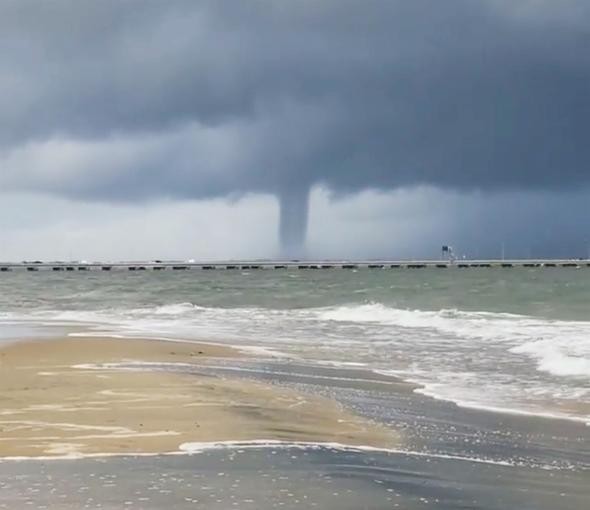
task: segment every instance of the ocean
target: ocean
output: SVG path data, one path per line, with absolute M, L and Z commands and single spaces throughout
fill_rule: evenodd
M 140 471 L 130 472 L 124 459 L 61 461 L 31 461 L 0 463 L 0 489 L 12 503 L 25 501 L 25 484 L 47 485 L 47 472 L 77 472 L 96 495 L 88 508 L 119 508 L 118 503 L 91 506 L 101 499 L 96 474 L 106 462 L 122 478 L 129 477 L 124 488 L 143 494 L 126 505 L 132 508 L 159 508 L 163 499 L 146 497 L 142 472 L 164 466 L 168 478 L 188 477 L 187 470 L 209 480 L 198 486 L 218 487 L 220 471 L 251 484 L 253 508 L 307 508 L 312 498 L 322 508 L 424 508 L 581 508 L 588 497 L 590 420 L 590 270 L 567 268 L 444 269 L 272 270 L 51 273 L 5 273 L 0 278 L 0 342 L 26 337 L 54 336 L 60 332 L 83 335 L 194 340 L 234 345 L 252 354 L 251 359 L 219 362 L 202 370 L 265 381 L 333 398 L 356 412 L 404 432 L 407 438 L 399 451 L 374 452 L 296 445 L 220 445 L 210 448 L 196 445 L 191 456 L 134 459 Z M 184 488 L 175 508 L 230 508 L 230 501 L 221 489 L 208 489 L 221 496 L 209 504 L 196 484 L 197 494 Z M 75 508 L 83 501 L 70 494 L 61 500 L 39 499 L 50 508 Z M 305 500 L 306 488 L 293 479 L 305 480 L 310 467 L 323 475 Z M 411 391 L 391 390 L 399 379 L 413 384 Z M 274 472 L 277 484 L 256 475 L 257 471 Z M 204 468 L 197 458 L 214 458 L 215 468 Z M 335 497 L 348 491 L 356 495 L 342 501 Z M 298 494 L 298 505 L 284 495 Z M 270 491 L 262 504 L 260 489 Z M 269 459 L 279 467 L 272 471 Z
M 41 333 L 49 327 L 75 325 L 95 334 L 113 334 L 205 340 L 253 348 L 315 363 L 364 368 L 382 374 L 390 374 L 421 385 L 421 393 L 469 407 L 561 417 L 590 422 L 590 271 L 563 269 L 383 270 L 193 271 L 189 273 L 146 273 L 40 274 L 13 273 L 0 277 L 0 331 L 3 337 L 20 336 L 28 329 Z

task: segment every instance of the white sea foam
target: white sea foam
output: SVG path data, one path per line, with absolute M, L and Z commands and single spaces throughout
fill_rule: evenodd
M 512 348 L 510 352 L 521 354 L 527 354 L 538 360 L 538 366 L 539 370 L 545 371 L 557 376 L 577 376 L 590 378 L 590 357 L 586 346 L 579 342 L 573 344 L 567 338 L 563 339 L 554 339 L 534 340 Z
M 80 370 L 111 371 L 117 370 L 126 371 L 151 371 L 159 369 L 168 369 L 172 368 L 187 369 L 194 369 L 199 365 L 179 362 L 149 362 L 133 360 L 123 362 L 95 363 L 88 363 L 72 365 L 72 368 Z
M 321 318 L 339 324 L 364 324 L 375 339 L 385 331 L 391 334 L 378 343 L 385 349 L 389 348 L 402 358 L 412 360 L 407 366 L 377 371 L 423 385 L 418 391 L 432 397 L 452 401 L 461 406 L 488 410 L 566 419 L 590 423 L 590 415 L 573 415 L 568 409 L 576 408 L 576 404 L 590 401 L 587 383 L 590 379 L 590 321 L 560 321 L 512 314 L 447 310 L 435 311 L 401 310 L 377 304 L 337 307 L 321 312 Z M 551 377 L 544 377 L 539 373 L 547 373 Z
M 164 315 L 184 315 L 192 312 L 196 310 L 201 310 L 206 309 L 187 302 L 183 302 L 183 303 L 164 305 L 153 308 L 141 309 L 132 310 L 136 313 L 142 314 L 149 313 L 147 314 Z
M 526 402 L 522 403 L 520 408 L 482 403 L 481 399 L 479 400 L 462 400 L 457 398 L 456 394 L 451 397 L 444 394 L 437 385 L 427 385 L 414 389 L 415 392 L 440 400 L 450 401 L 463 408 L 474 409 L 496 413 L 511 414 L 511 415 L 537 417 L 578 422 L 590 426 L 590 416 L 574 416 L 560 411 L 549 412 L 533 408 L 526 410 Z
M 435 453 L 435 452 L 414 451 L 410 450 L 357 445 L 351 445 L 335 442 L 313 442 L 269 440 L 253 440 L 251 441 L 197 442 L 180 444 L 180 451 L 190 454 L 197 454 L 212 450 L 222 450 L 227 449 L 231 450 L 268 449 L 278 450 L 285 449 L 318 450 L 326 450 L 356 452 L 368 452 L 390 454 L 398 454 L 411 456 L 432 458 L 489 464 L 507 467 L 514 467 L 520 464 L 510 460 L 498 460 L 487 458 Z
M 191 455 L 196 455 L 215 450 L 228 450 L 237 451 L 267 449 L 275 450 L 325 450 L 346 452 L 371 453 L 376 453 L 456 461 L 492 465 L 509 468 L 523 465 L 523 462 L 509 459 L 496 459 L 484 457 L 467 456 L 389 448 L 382 448 L 370 446 L 356 446 L 333 442 L 306 442 L 270 440 L 235 441 L 207 442 L 182 443 L 177 451 L 154 453 L 112 453 L 108 452 L 85 454 L 76 450 L 75 445 L 61 444 L 55 450 L 55 455 L 50 455 L 30 457 L 22 456 L 0 457 L 0 462 L 29 461 L 45 461 L 78 460 L 88 458 L 132 457 L 145 457 Z M 558 469 L 551 465 L 537 465 L 532 467 L 551 470 Z
M 581 376 L 590 377 L 590 322 L 582 321 L 559 321 L 502 313 L 476 312 L 466 312 L 454 310 L 428 311 L 395 309 L 378 304 L 368 304 L 359 306 L 337 308 L 328 310 L 320 314 L 321 318 L 332 321 L 354 323 L 365 323 L 399 327 L 417 330 L 433 331 L 458 338 L 508 344 L 510 352 L 517 354 L 527 354 L 539 361 L 538 369 L 559 376 Z
M 535 335 L 545 335 L 559 332 L 586 338 L 583 334 L 590 333 L 590 322 L 555 321 L 513 314 L 476 311 L 462 311 L 454 309 L 445 309 L 438 311 L 411 310 L 394 308 L 377 303 L 329 308 L 319 312 L 318 317 L 323 320 L 338 322 L 393 326 L 410 329 L 428 330 L 451 334 L 467 338 L 498 341 L 515 341 Z

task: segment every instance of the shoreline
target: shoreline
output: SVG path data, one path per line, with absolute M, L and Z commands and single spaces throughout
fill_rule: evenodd
M 177 338 L 170 336 L 145 336 L 133 335 L 108 331 L 82 331 L 72 325 L 66 328 L 54 326 L 60 336 L 53 336 L 48 333 L 44 335 L 24 338 L 7 338 L 0 342 L 0 356 L 4 349 L 16 344 L 44 342 L 69 339 L 73 340 L 82 339 L 136 341 L 144 341 L 197 346 L 207 348 L 220 349 L 217 355 L 205 354 L 201 360 L 215 358 L 249 358 L 258 354 L 266 356 L 270 359 L 283 359 L 298 363 L 308 364 L 313 367 L 318 366 L 324 366 L 362 372 L 366 371 L 377 377 L 383 377 L 383 383 L 408 387 L 415 393 L 437 401 L 449 403 L 461 409 L 504 415 L 511 417 L 537 418 L 555 421 L 562 421 L 579 424 L 590 427 L 590 415 L 569 414 L 561 414 L 562 409 L 545 411 L 504 407 L 477 403 L 447 396 L 441 396 L 431 390 L 430 385 L 410 377 L 406 378 L 396 374 L 388 374 L 386 370 L 369 368 L 365 366 L 351 366 L 348 362 L 308 360 L 302 359 L 287 352 L 261 346 L 244 345 L 203 340 L 197 340 Z M 101 367 L 91 367 L 92 363 L 87 363 L 83 368 L 97 370 Z M 132 366 L 122 367 L 120 369 L 132 370 Z M 236 372 L 247 372 L 247 369 L 241 368 Z M 150 368 L 146 362 L 146 371 Z M 373 383 L 380 383 L 376 378 Z
M 223 360 L 198 356 L 193 370 L 169 374 L 170 367 L 162 367 L 164 372 L 131 372 L 139 377 L 167 375 L 206 380 L 207 384 L 224 385 L 226 381 L 239 381 L 241 394 L 250 395 L 252 382 L 279 393 L 282 399 L 278 410 L 264 403 L 266 429 L 281 427 L 290 395 L 326 395 L 314 402 L 324 407 L 336 401 L 377 423 L 395 424 L 395 429 L 403 432 L 403 443 L 389 439 L 389 445 L 366 446 L 366 436 L 358 446 L 324 437 L 303 440 L 299 430 L 296 438 L 274 439 L 257 429 L 258 439 L 211 441 L 193 439 L 185 443 L 176 436 L 174 446 L 163 452 L 127 451 L 115 453 L 70 452 L 58 456 L 0 456 L 0 508 L 17 508 L 30 504 L 48 508 L 116 507 L 147 508 L 258 508 L 300 508 L 304 502 L 325 509 L 389 508 L 422 506 L 427 499 L 448 510 L 460 507 L 489 508 L 489 501 L 499 501 L 499 508 L 519 508 L 536 501 L 540 509 L 580 509 L 587 498 L 587 427 L 528 417 L 508 417 L 502 414 L 472 411 L 414 393 L 411 386 L 396 381 L 390 376 L 379 377 L 347 367 L 313 367 L 305 363 L 238 357 Z M 129 372 L 105 368 L 91 372 L 101 378 Z M 184 363 L 174 344 L 156 342 L 159 348 L 175 351 L 179 363 Z M 104 353 L 93 362 L 120 363 Z M 246 368 L 250 376 L 231 371 Z M 122 362 L 127 368 L 132 360 Z
M 254 440 L 240 441 L 231 440 L 219 441 L 182 443 L 176 451 L 145 453 L 147 452 L 101 453 L 77 454 L 57 456 L 24 456 L 0 457 L 0 464 L 7 462 L 62 461 L 127 458 L 168 457 L 180 457 L 191 456 L 213 451 L 234 451 L 242 453 L 246 450 L 304 450 L 308 451 L 317 450 L 328 450 L 335 452 L 389 454 L 415 458 L 440 459 L 502 467 L 514 468 L 518 467 L 518 463 L 474 456 L 448 454 L 399 448 L 361 445 L 353 445 L 335 442 L 267 440 L 253 439 Z M 545 466 L 536 469 L 549 469 Z
M 229 441 L 273 441 L 326 443 L 383 448 L 396 447 L 399 439 L 395 431 L 349 412 L 331 399 L 299 393 L 291 389 L 239 378 L 214 376 L 200 372 L 198 364 L 217 358 L 238 358 L 246 355 L 234 348 L 214 344 L 87 336 L 37 340 L 23 340 L 0 347 L 0 460 L 32 458 L 78 458 L 88 456 L 181 454 L 180 445 L 190 443 L 217 443 Z M 182 372 L 172 371 L 174 367 L 182 368 Z
M 560 414 L 555 414 L 549 411 L 545 412 L 525 409 L 514 409 L 508 408 L 462 401 L 458 399 L 444 398 L 438 396 L 430 391 L 423 385 L 416 383 L 419 387 L 413 390 L 416 393 L 432 399 L 453 404 L 459 408 L 467 410 L 518 417 L 531 418 L 536 418 L 554 421 L 564 421 L 570 423 L 585 425 L 590 428 L 590 416 L 579 416 Z

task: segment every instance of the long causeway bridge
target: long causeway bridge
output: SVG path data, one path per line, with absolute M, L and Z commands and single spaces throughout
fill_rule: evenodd
M 0 273 L 16 271 L 34 272 L 45 271 L 63 272 L 108 271 L 156 271 L 221 270 L 225 271 L 248 270 L 328 270 L 337 269 L 346 270 L 369 269 L 436 269 L 507 268 L 590 268 L 590 259 L 517 259 L 515 260 L 402 260 L 361 260 L 357 261 L 347 260 L 288 260 L 223 261 L 207 262 L 183 261 L 159 261 L 105 262 L 88 262 L 84 261 L 68 262 L 59 261 L 55 262 L 31 261 L 15 262 L 0 262 Z

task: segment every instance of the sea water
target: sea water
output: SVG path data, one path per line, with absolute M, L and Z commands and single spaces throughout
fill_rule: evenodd
M 467 407 L 590 422 L 590 270 L 565 268 L 524 268 L 434 269 L 414 270 L 398 269 L 320 270 L 242 270 L 85 273 L 7 273 L 0 276 L 0 339 L 36 335 L 59 329 L 99 335 L 146 336 L 220 342 L 247 348 L 260 357 L 284 356 L 310 364 L 355 367 L 385 375 L 393 375 L 419 385 L 417 391 Z

